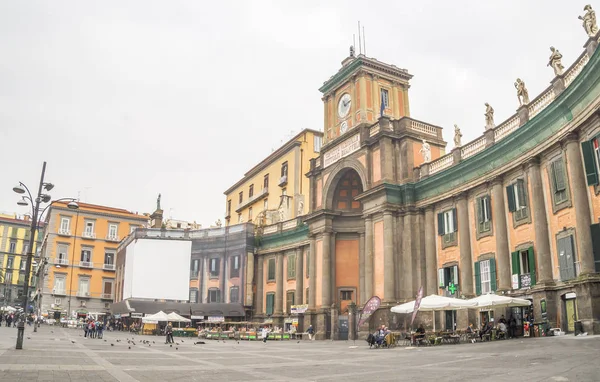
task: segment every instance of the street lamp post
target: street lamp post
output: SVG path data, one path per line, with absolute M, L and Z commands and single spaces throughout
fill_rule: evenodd
M 18 332 L 16 345 L 16 349 L 22 349 L 26 316 L 27 315 L 29 299 L 29 284 L 35 239 L 38 223 L 38 219 L 43 213 L 47 207 L 43 210 L 41 214 L 39 212 L 40 204 L 50 202 L 51 198 L 49 194 L 42 194 L 42 190 L 49 191 L 55 188 L 53 184 L 44 182 L 46 166 L 46 162 L 43 162 L 42 170 L 37 197 L 34 199 L 27 186 L 20 181 L 17 186 L 13 187 L 13 191 L 19 194 L 23 194 L 27 193 L 17 204 L 23 206 L 28 205 L 27 201 L 31 202 L 32 212 L 32 218 L 31 222 L 29 244 L 26 256 L 26 265 L 24 281 L 24 290 L 22 306 L 23 306 L 23 312 L 18 324 Z M 77 203 L 71 202 L 68 208 L 78 208 Z

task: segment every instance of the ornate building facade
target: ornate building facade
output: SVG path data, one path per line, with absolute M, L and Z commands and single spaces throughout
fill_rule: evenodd
M 383 305 L 359 330 L 364 334 L 380 323 L 402 328 L 402 317 L 390 313 L 390 306 L 414 299 L 421 286 L 426 294 L 441 294 L 467 298 L 488 292 L 528 298 L 532 301 L 531 311 L 508 310 L 484 312 L 464 311 L 456 317 L 459 329 L 477 321 L 477 315 L 495 316 L 514 314 L 520 321 L 527 312 L 537 321 L 572 332 L 575 321 L 581 321 L 586 332 L 600 333 L 600 151 L 600 54 L 597 49 L 598 34 L 587 40 L 584 52 L 564 71 L 554 62 L 555 75 L 547 89 L 530 100 L 524 81 L 517 81 L 518 108 L 515 114 L 496 126 L 493 121 L 493 109 L 487 105 L 484 135 L 463 145 L 459 128 L 455 130 L 454 148 L 446 154 L 441 128 L 409 117 L 408 92 L 409 72 L 361 55 L 344 59 L 341 70 L 323 84 L 325 142 L 318 156 L 310 161 L 307 215 L 259 228 L 257 237 L 255 315 L 280 323 L 290 316 L 291 305 L 308 304 L 301 320 L 301 326 L 315 325 L 318 338 L 338 338 L 350 303 L 362 307 L 371 296 L 380 296 Z M 450 317 L 438 315 L 439 325 L 449 325 Z M 427 317 L 419 316 L 428 325 Z

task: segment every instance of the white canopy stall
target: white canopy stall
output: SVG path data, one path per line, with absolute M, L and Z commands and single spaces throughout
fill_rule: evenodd
M 471 300 L 465 300 L 435 295 L 430 295 L 422 298 L 418 311 L 429 311 L 433 312 L 437 311 L 454 310 L 468 308 L 476 306 L 476 302 L 472 302 Z M 415 309 L 415 305 L 416 301 L 411 301 L 391 308 L 391 312 L 396 313 L 401 313 L 405 314 L 412 313 Z M 434 332 L 435 330 L 435 317 L 433 320 Z

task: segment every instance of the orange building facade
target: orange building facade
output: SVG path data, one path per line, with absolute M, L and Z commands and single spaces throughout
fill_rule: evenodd
M 48 263 L 38 286 L 42 301 L 38 303 L 40 314 L 52 318 L 85 316 L 91 313 L 100 315 L 108 313 L 114 297 L 115 287 L 116 255 L 119 242 L 132 231 L 148 225 L 148 217 L 121 209 L 78 202 L 79 209 L 68 209 L 66 202 L 53 202 L 49 209 L 46 220 L 47 228 L 42 248 L 42 255 Z

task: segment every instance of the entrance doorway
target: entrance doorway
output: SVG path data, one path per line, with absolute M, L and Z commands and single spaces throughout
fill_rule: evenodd
M 449 331 L 454 331 L 456 328 L 456 322 L 457 318 L 456 315 L 456 311 L 452 311 L 448 310 L 446 311 L 445 312 L 445 329 Z
M 576 298 L 576 294 L 571 292 L 564 295 L 564 303 L 565 309 L 564 309 L 566 321 L 566 333 L 570 333 L 575 331 L 575 321 L 577 321 L 577 311 Z
M 340 315 L 338 318 L 339 336 L 339 340 L 348 340 L 349 328 L 349 317 Z

